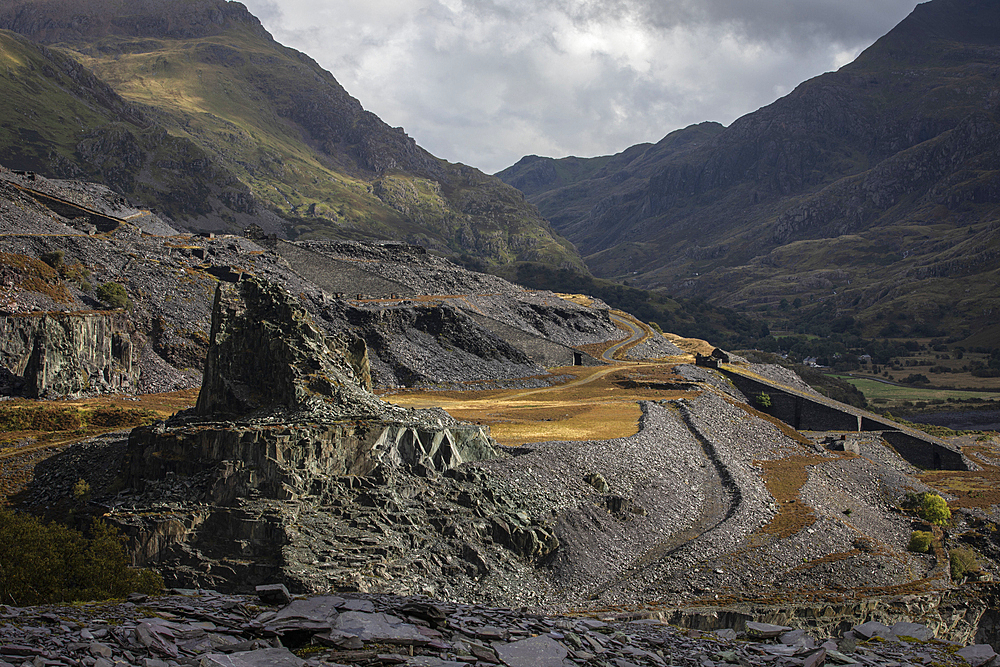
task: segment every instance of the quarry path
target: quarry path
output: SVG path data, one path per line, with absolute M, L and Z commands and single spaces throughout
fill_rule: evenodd
M 651 571 L 651 577 L 643 577 L 643 571 L 654 569 L 674 554 L 686 548 L 690 549 L 699 540 L 724 524 L 732 517 L 740 502 L 740 490 L 728 474 L 713 445 L 701 432 L 686 409 L 675 405 L 666 409 L 667 419 L 674 421 L 686 431 L 704 464 L 699 478 L 689 480 L 697 484 L 699 500 L 696 507 L 696 516 L 690 524 L 676 532 L 672 532 L 651 544 L 622 571 L 593 590 L 592 594 L 599 595 L 610 592 L 637 580 L 656 578 Z
M 615 324 L 625 328 L 631 332 L 629 338 L 616 343 L 603 352 L 601 356 L 602 360 L 613 363 L 620 363 L 620 360 L 614 359 L 614 354 L 619 350 L 628 345 L 639 342 L 645 336 L 645 332 L 627 319 L 610 312 L 609 317 Z

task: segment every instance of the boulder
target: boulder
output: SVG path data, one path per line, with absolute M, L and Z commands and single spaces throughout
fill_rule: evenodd
M 792 627 L 749 621 L 745 627 L 747 634 L 752 637 L 758 639 L 779 637 L 779 636 L 792 630 Z
M 288 605 L 291 601 L 291 597 L 287 589 L 284 584 L 268 584 L 256 586 L 256 592 L 261 602 L 271 605 Z
M 921 641 L 928 641 L 935 638 L 934 632 L 924 625 L 915 623 L 901 621 L 892 625 L 891 630 L 892 635 L 898 637 L 909 637 Z
M 961 657 L 973 667 L 980 667 L 988 663 L 996 657 L 996 651 L 988 644 L 975 644 L 959 649 L 955 654 Z
M 863 636 L 864 638 L 869 639 L 874 636 L 885 638 L 889 638 L 893 635 L 891 628 L 877 621 L 870 621 L 863 624 L 857 625 L 851 629 L 857 635 Z

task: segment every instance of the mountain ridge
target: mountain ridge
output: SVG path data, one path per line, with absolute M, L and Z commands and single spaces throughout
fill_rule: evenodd
M 969 297 L 940 319 L 955 285 L 923 281 L 933 266 L 958 253 L 988 257 L 997 237 L 990 221 L 996 203 L 997 146 L 993 137 L 1000 116 L 996 35 L 988 28 L 1000 22 L 996 5 L 975 0 L 936 0 L 925 4 L 847 66 L 804 82 L 783 98 L 734 122 L 685 152 L 645 148 L 644 156 L 653 166 L 637 179 L 626 168 L 573 183 L 528 189 L 528 198 L 579 248 L 594 273 L 680 296 L 697 296 L 746 312 L 776 309 L 781 299 L 828 303 L 832 314 L 858 314 L 866 334 L 873 335 L 899 313 L 910 319 L 912 333 L 988 326 L 983 311 L 998 305 L 987 289 L 998 266 L 994 260 L 981 262 Z M 516 186 L 543 167 L 537 161 L 513 166 L 497 175 Z M 799 247 L 797 270 L 779 264 L 786 245 L 816 241 L 804 255 Z M 845 255 L 842 247 L 860 234 L 863 242 Z M 605 165 L 628 154 L 594 159 Z M 693 126 L 667 136 L 682 135 L 702 126 Z M 827 273 L 840 271 L 842 278 L 831 280 Z

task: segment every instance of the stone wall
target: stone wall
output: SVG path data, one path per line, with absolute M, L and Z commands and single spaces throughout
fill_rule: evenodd
M 881 431 L 883 439 L 908 461 L 916 466 L 927 469 L 969 470 L 971 465 L 958 449 L 941 440 L 923 432 L 908 428 L 869 412 L 855 408 L 821 396 L 811 396 L 780 385 L 768 382 L 762 378 L 750 377 L 731 368 L 719 369 L 751 402 L 757 408 L 783 421 L 797 430 L 824 431 Z M 771 402 L 770 407 L 762 407 L 753 398 L 762 393 L 767 393 Z
M 135 386 L 139 376 L 139 367 L 134 363 L 133 345 L 128 317 L 125 313 L 52 313 L 52 314 L 0 316 L 0 364 L 5 370 L 5 393 L 19 391 L 29 397 L 74 397 L 89 393 L 126 392 Z

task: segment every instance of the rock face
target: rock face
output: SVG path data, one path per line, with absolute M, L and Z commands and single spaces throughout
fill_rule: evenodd
M 260 277 L 289 291 L 313 317 L 313 327 L 334 340 L 335 355 L 348 360 L 344 369 L 364 386 L 396 387 L 429 384 L 464 389 L 469 382 L 536 386 L 544 367 L 573 364 L 573 347 L 615 339 L 620 331 L 610 323 L 605 303 L 573 304 L 552 293 L 528 290 L 497 277 L 468 271 L 419 247 L 398 243 L 281 243 L 222 235 L 203 237 L 175 234 L 156 215 L 132 206 L 104 187 L 80 181 L 56 181 L 0 168 L 0 316 L 64 313 L 87 316 L 104 307 L 95 297 L 93 286 L 115 281 L 124 287 L 133 306 L 127 313 L 137 383 L 123 388 L 130 393 L 156 393 L 199 387 L 210 339 L 214 293 L 220 281 L 237 284 L 244 273 Z M 70 208 L 125 220 L 113 232 L 89 234 L 80 231 L 88 217 L 65 218 L 56 209 L 68 214 Z M 8 393 L 3 384 L 22 386 L 23 350 L 4 366 L 15 376 L 0 382 L 0 392 Z M 548 344 L 564 353 L 562 359 L 537 358 L 519 339 Z M 55 269 L 40 259 L 50 253 L 62 254 L 65 263 Z
M 136 386 L 139 376 L 139 367 L 133 364 L 133 346 L 128 318 L 124 313 L 94 313 L 90 314 L 54 314 L 0 317 L 0 365 L 6 372 L 1 382 L 10 386 L 7 391 L 19 388 L 27 396 L 34 398 L 57 396 L 75 397 L 86 394 L 128 391 Z
M 363 342 L 355 340 L 344 343 L 325 337 L 287 291 L 254 278 L 232 286 L 219 286 L 214 305 L 211 341 L 198 405 L 166 422 L 132 431 L 125 483 L 139 494 L 131 510 L 114 515 L 132 537 L 136 561 L 186 569 L 188 581 L 205 581 L 210 569 L 213 585 L 240 587 L 271 577 L 297 559 L 296 551 L 282 548 L 295 542 L 297 516 L 314 503 L 330 503 L 352 480 L 369 477 L 385 482 L 387 467 L 405 474 L 438 475 L 467 461 L 493 458 L 498 454 L 483 427 L 458 423 L 442 411 L 410 411 L 384 403 L 363 387 L 370 382 Z M 164 516 L 165 489 L 184 488 Z
M 275 285 L 255 280 L 245 280 L 234 290 L 227 290 L 221 282 L 216 292 L 209 351 L 206 362 L 203 382 L 196 409 L 198 415 L 247 415 L 253 413 L 282 411 L 319 413 L 332 418 L 373 418 L 385 416 L 388 406 L 370 393 L 370 374 L 363 361 L 366 356 L 364 341 L 353 340 L 346 343 L 325 337 L 288 292 Z

